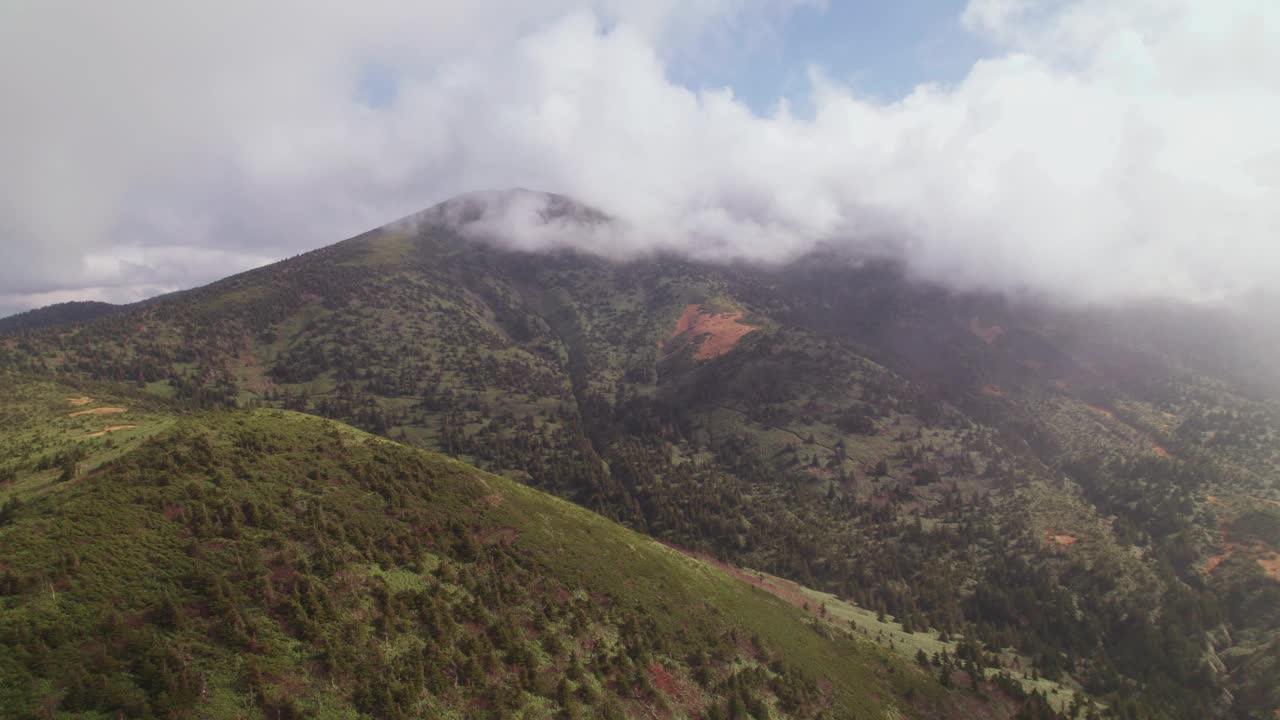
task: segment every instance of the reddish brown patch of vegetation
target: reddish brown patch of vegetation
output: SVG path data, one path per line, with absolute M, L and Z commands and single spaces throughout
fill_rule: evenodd
M 992 397 L 1003 398 L 1005 397 L 1005 393 L 999 385 L 993 384 L 986 384 L 981 389 L 981 394 Z
M 740 312 L 722 313 L 710 313 L 697 304 L 690 304 L 685 309 L 678 321 L 674 332 L 662 346 L 665 351 L 672 342 L 682 336 L 699 345 L 694 357 L 699 360 L 706 360 L 718 357 L 728 352 L 746 335 L 756 330 L 756 328 L 739 322 L 744 315 Z
M 162 513 L 165 519 L 172 521 L 182 517 L 185 515 L 185 510 L 184 506 L 176 504 L 166 504 Z
M 1115 417 L 1114 413 L 1110 410 L 1091 404 L 1085 404 L 1086 407 L 1095 412 L 1109 418 L 1114 419 Z
M 1056 388 L 1060 390 L 1066 391 L 1071 388 L 1071 380 L 1068 378 L 1062 378 L 1060 379 L 1056 379 L 1053 383 Z
M 973 334 L 981 339 L 989 345 L 995 342 L 1006 331 L 999 325 L 984 326 L 977 317 L 973 317 L 970 323 L 970 329 Z
M 652 662 L 648 668 L 653 686 L 668 697 L 673 696 L 677 691 L 676 683 L 670 673 L 657 662 Z
M 701 716 L 704 701 L 698 689 L 683 675 L 674 675 L 658 662 L 652 662 L 647 667 L 651 682 L 659 694 L 671 702 L 674 713 L 667 712 L 660 715 L 653 708 L 641 703 L 649 713 L 648 717 L 677 716 Z
M 1153 445 L 1152 450 L 1155 454 L 1159 456 L 1164 458 L 1168 458 L 1172 457 L 1171 453 L 1163 447 L 1158 445 Z
M 1207 503 L 1212 506 L 1219 504 L 1219 498 L 1215 495 L 1207 495 L 1206 498 Z
M 1023 359 L 1020 364 L 1025 368 L 1033 370 L 1040 370 L 1044 368 L 1044 363 L 1041 361 L 1033 359 Z

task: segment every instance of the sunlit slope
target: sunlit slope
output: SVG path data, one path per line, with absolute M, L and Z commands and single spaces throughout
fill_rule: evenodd
M 379 439 L 333 422 L 280 410 L 218 412 L 186 418 L 106 462 L 39 492 L 3 493 L 26 500 L 6 505 L 0 539 L 0 713 L 7 717 L 242 716 L 643 717 L 699 717 L 746 708 L 761 717 L 896 717 L 898 713 L 944 716 L 948 695 L 924 674 L 842 633 L 818 632 L 796 608 L 578 507 L 441 456 Z M 60 388 L 44 387 L 46 401 L 66 404 Z

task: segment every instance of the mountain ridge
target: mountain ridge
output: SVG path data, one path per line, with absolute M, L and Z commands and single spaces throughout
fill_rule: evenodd
M 120 310 L 122 306 L 96 301 L 71 301 L 43 306 L 4 317 L 0 317 L 0 335 L 11 334 L 23 331 L 35 330 L 50 326 L 81 322 L 104 316 Z
M 41 475 L 23 478 L 3 493 L 0 639 L 11 651 L 0 664 L 0 708 L 13 717 L 37 717 L 37 707 L 138 716 L 198 713 L 231 717 L 255 705 L 272 717 L 350 710 L 380 718 L 455 712 L 495 717 L 520 710 L 534 717 L 633 716 L 647 712 L 677 718 L 746 710 L 798 717 L 944 717 L 958 700 L 923 673 L 839 628 L 824 629 L 773 597 L 564 501 L 434 454 L 404 447 L 321 418 L 276 410 L 202 412 L 169 419 L 163 405 L 126 395 L 69 398 L 88 389 L 13 376 L 31 415 L 63 418 L 41 425 L 42 447 L 79 449 L 79 468 L 48 485 Z M 119 405 L 143 430 L 85 442 L 75 431 L 85 420 L 64 411 L 108 402 Z M 379 671 L 353 673 L 351 662 L 372 660 Z M 5 432 L 5 447 L 22 441 Z
M 889 262 L 841 263 L 812 259 L 777 268 L 702 263 L 669 255 L 616 261 L 570 250 L 542 253 L 505 249 L 445 225 L 394 225 L 89 324 L 31 333 L 0 346 L 0 366 L 130 384 L 192 406 L 279 406 L 334 418 L 416 445 L 437 449 L 563 497 L 659 539 L 809 585 L 913 626 L 973 637 L 993 651 L 1014 647 L 1046 676 L 1074 681 L 1118 713 L 1190 718 L 1233 713 L 1242 718 L 1276 705 L 1275 614 L 1262 608 L 1277 595 L 1267 558 L 1280 546 L 1245 509 L 1248 498 L 1278 499 L 1275 402 L 1240 390 L 1191 356 L 1136 338 L 1091 316 L 913 283 Z M 755 329 L 700 359 L 698 336 L 669 353 L 661 351 L 692 306 L 738 314 Z

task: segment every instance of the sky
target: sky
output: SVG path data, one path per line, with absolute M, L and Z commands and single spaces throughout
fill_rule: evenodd
M 1270 0 L 853 0 L 472 0 L 466 3 L 405 0 L 174 3 L 161 0 L 9 0 L 0 11 L 0 315 L 72 298 L 126 302 L 203 283 L 343 239 L 471 190 L 520 187 L 564 193 L 617 217 L 625 231 L 575 240 L 596 251 L 622 255 L 662 248 L 704 258 L 785 261 L 823 242 L 900 258 L 918 275 L 957 287 L 1033 293 L 1068 302 L 1108 303 L 1139 299 L 1216 300 L 1280 285 L 1280 4 Z M 525 246 L 556 240 L 535 235 L 512 239 Z M 503 225 L 515 235 L 526 230 L 516 216 Z

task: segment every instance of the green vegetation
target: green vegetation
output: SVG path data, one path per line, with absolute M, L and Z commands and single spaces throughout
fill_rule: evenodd
M 0 340 L 0 367 L 45 382 L 104 383 L 82 393 L 139 412 L 137 427 L 82 444 L 90 422 L 28 405 L 5 407 L 7 425 L 32 416 L 28 435 L 4 440 L 0 496 L 54 502 L 68 449 L 89 447 L 79 475 L 170 428 L 172 408 L 281 408 L 332 418 L 402 443 L 444 452 L 509 480 L 552 493 L 655 539 L 810 586 L 863 618 L 890 617 L 917 636 L 965 638 L 964 661 L 1020 658 L 1003 692 L 1043 691 L 1048 705 L 1069 716 L 1096 712 L 1123 718 L 1271 717 L 1280 704 L 1279 566 L 1280 410 L 1276 402 L 1115 325 L 1104 315 L 1010 306 L 992 297 L 950 294 L 909 283 L 891 266 L 812 257 L 781 269 L 705 265 L 665 256 L 623 264 L 570 253 L 529 255 L 474 242 L 426 218 L 420 227 L 375 232 L 271 266 L 85 323 L 18 332 Z M 689 305 L 741 313 L 754 329 L 711 359 L 699 359 L 700 335 L 664 348 Z M 366 558 L 361 574 L 403 592 L 423 592 L 419 573 Z M 924 645 L 931 671 L 953 684 L 968 671 L 956 663 L 935 663 Z M 574 560 L 602 574 L 615 558 L 585 551 Z M 513 522 L 523 537 L 554 545 L 557 534 Z M 538 572 L 570 572 L 549 554 Z M 519 485 L 504 484 L 504 497 L 524 497 Z M 417 558 L 433 570 L 443 554 Z M 584 514 L 578 528 L 602 521 Z
M 722 574 L 567 503 L 435 455 L 389 443 L 319 419 L 276 410 L 197 415 L 6 515 L 0 533 L 4 564 L 0 577 L 0 641 L 9 650 L 0 661 L 0 711 L 7 717 L 41 717 L 48 712 L 89 715 L 241 717 L 247 710 L 282 716 L 632 717 L 650 710 L 680 717 L 702 717 L 743 705 L 756 717 L 876 717 L 894 706 L 895 692 L 907 691 L 919 702 L 944 694 L 868 643 L 814 631 L 795 610 Z M 885 671 L 901 676 L 891 684 L 880 678 Z
M 60 488 L 68 481 L 90 472 L 105 462 L 119 456 L 145 439 L 172 426 L 176 409 L 108 384 L 89 382 L 72 386 L 42 378 L 25 377 L 0 372 L 0 383 L 5 389 L 6 401 L 0 405 L 0 497 L 0 503 L 29 501 Z

